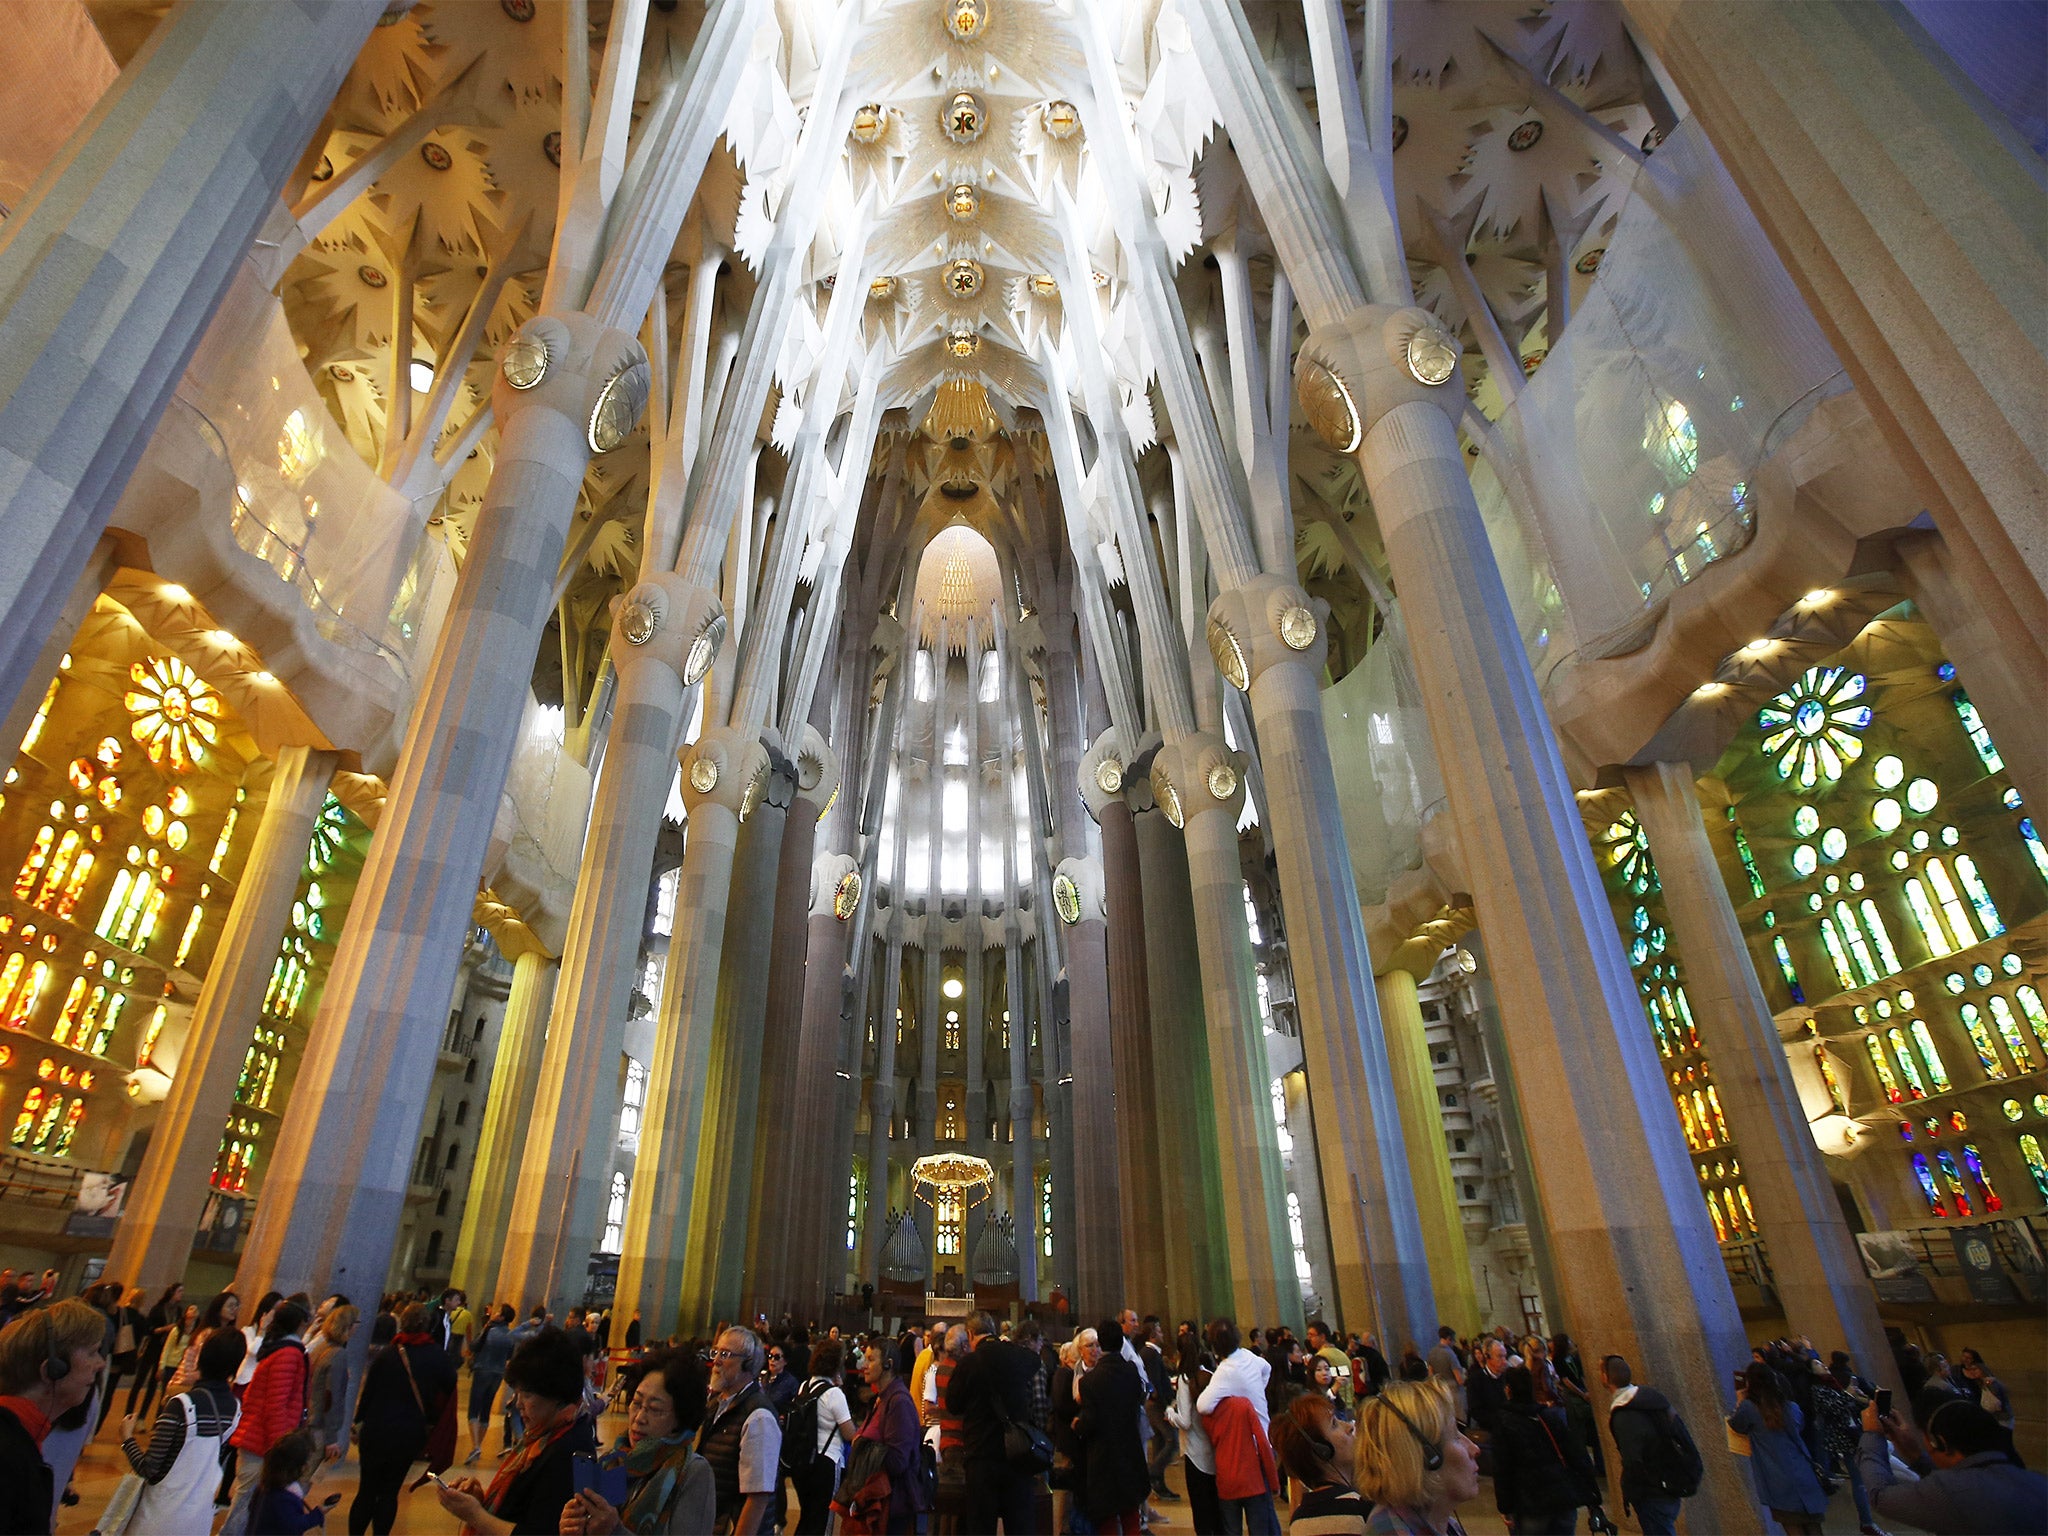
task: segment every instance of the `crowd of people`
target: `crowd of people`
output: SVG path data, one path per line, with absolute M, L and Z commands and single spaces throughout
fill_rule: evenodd
M 1459 1337 L 1447 1326 L 1425 1354 L 1411 1342 L 1392 1364 L 1372 1336 L 1184 1322 L 1174 1331 L 1133 1311 L 1049 1337 L 1036 1317 L 1000 1323 L 988 1313 L 859 1335 L 765 1322 L 721 1327 L 708 1339 L 643 1343 L 637 1314 L 620 1330 L 604 1312 L 470 1308 L 463 1293 L 381 1297 L 367 1325 L 349 1297 L 264 1294 L 249 1310 L 233 1290 L 193 1303 L 176 1284 L 152 1298 L 108 1280 L 59 1301 L 53 1277 L 0 1277 L 0 1456 L 0 1531 L 51 1531 L 81 1452 L 126 1387 L 119 1446 L 132 1473 L 96 1527 L 112 1536 L 209 1532 L 254 1536 L 322 1529 L 345 1495 L 314 1496 L 323 1470 L 354 1455 L 359 1471 L 345 1517 L 350 1536 L 399 1530 L 406 1496 L 433 1499 L 469 1533 L 974 1533 L 1135 1534 L 1183 1523 L 1207 1533 L 1452 1536 L 1483 1483 L 1515 1536 L 1614 1530 L 1608 1498 L 1648 1536 L 1671 1531 L 1706 1476 L 1705 1457 L 1670 1400 L 1613 1353 L 1586 1364 L 1568 1335 Z M 1933 1532 L 2048 1532 L 2048 1483 L 2013 1452 L 2011 1393 L 1972 1349 L 1949 1360 L 1903 1345 L 1894 1363 L 1906 1392 L 1897 1406 L 1840 1351 L 1824 1360 L 1806 1339 L 1776 1339 L 1733 1374 L 1728 1450 L 1746 1461 L 1758 1501 L 1787 1532 L 1815 1532 L 1839 1481 L 1848 1483 L 1865 1534 L 1885 1518 Z M 614 1410 L 624 1430 L 605 1445 L 599 1424 Z

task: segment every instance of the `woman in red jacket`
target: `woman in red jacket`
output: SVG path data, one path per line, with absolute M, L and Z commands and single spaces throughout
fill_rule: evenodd
M 308 1363 L 301 1336 L 310 1316 L 305 1308 L 294 1301 L 283 1301 L 272 1312 L 253 1376 L 242 1393 L 241 1421 L 228 1442 L 240 1452 L 234 1501 L 219 1536 L 245 1536 L 257 1491 L 263 1460 L 275 1442 L 299 1428 L 305 1415 Z

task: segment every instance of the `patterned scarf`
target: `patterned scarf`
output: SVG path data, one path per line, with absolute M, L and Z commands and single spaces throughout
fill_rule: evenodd
M 668 1516 L 694 1450 L 695 1429 L 667 1439 L 647 1439 L 630 1448 L 622 1438 L 617 1449 L 623 1451 L 630 1492 L 620 1519 L 625 1530 L 640 1536 L 653 1536 L 668 1529 Z
M 529 1425 L 519 1443 L 500 1465 L 482 1501 L 487 1510 L 495 1514 L 500 1501 L 513 1482 L 530 1467 L 574 1426 L 580 1414 L 580 1404 L 575 1411 L 564 1410 L 551 1425 L 544 1427 Z

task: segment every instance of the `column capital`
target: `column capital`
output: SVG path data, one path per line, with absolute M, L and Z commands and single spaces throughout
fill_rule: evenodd
M 1462 414 L 1466 399 L 1458 339 L 1427 310 L 1413 306 L 1363 305 L 1337 321 L 1312 329 L 1296 357 L 1295 372 L 1296 392 L 1308 421 L 1325 443 L 1339 452 L 1355 453 L 1382 418 L 1403 404 L 1425 401 L 1443 411 L 1454 424 Z
M 1206 639 L 1220 673 L 1234 687 L 1247 693 L 1270 668 L 1282 665 L 1305 665 L 1313 678 L 1322 672 L 1327 653 L 1326 624 L 1328 605 L 1311 597 L 1295 582 L 1279 575 L 1262 574 L 1218 595 L 1208 611 Z
M 673 672 L 683 686 L 695 685 L 707 674 L 728 632 L 728 619 L 718 594 L 673 572 L 659 572 L 642 579 L 612 602 L 614 621 L 609 647 L 615 668 L 623 674 L 636 666 L 654 664 Z
M 1106 918 L 1106 893 L 1104 870 L 1094 858 L 1074 856 L 1063 859 L 1056 868 L 1052 884 L 1053 905 L 1061 922 L 1068 926 Z
M 700 807 L 715 804 L 725 809 L 737 820 L 750 808 L 748 791 L 771 772 L 770 752 L 757 733 L 727 726 L 708 729 L 682 753 L 682 795 L 687 813 L 694 818 Z
M 1184 829 L 1205 812 L 1220 811 L 1228 815 L 1234 827 L 1243 806 L 1246 755 L 1231 749 L 1220 735 L 1197 731 L 1159 748 L 1152 759 L 1149 775 L 1150 789 L 1171 823 Z
M 802 728 L 793 759 L 795 797 L 811 804 L 819 820 L 837 795 L 841 769 L 839 758 L 815 727 L 807 723 Z
M 524 323 L 502 349 L 492 385 L 493 406 L 501 429 L 517 414 L 534 407 L 548 408 L 576 422 L 593 454 L 616 448 L 638 423 L 651 393 L 651 374 L 644 350 L 634 335 L 604 325 L 584 313 L 571 311 L 537 314 Z
M 1080 795 L 1090 814 L 1099 824 L 1103 812 L 1111 802 L 1124 799 L 1129 775 L 1129 764 L 1115 728 L 1106 730 L 1088 747 L 1079 764 L 1078 783 Z
M 811 918 L 831 915 L 843 923 L 853 917 L 861 900 L 869 895 L 864 888 L 857 861 L 847 854 L 829 851 L 818 855 L 813 861 L 808 909 Z

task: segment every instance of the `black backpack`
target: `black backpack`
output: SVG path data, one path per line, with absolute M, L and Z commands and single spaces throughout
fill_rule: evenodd
M 1703 1460 L 1686 1426 L 1674 1410 L 1667 1408 L 1653 1419 L 1657 1432 L 1646 1448 L 1639 1462 L 1639 1469 L 1646 1480 L 1656 1487 L 1662 1497 L 1684 1499 L 1697 1494 L 1704 1472 Z M 1642 1410 L 1623 1407 L 1622 1412 Z
M 818 1404 L 832 1384 L 820 1377 L 805 1386 L 791 1402 L 784 1419 L 781 1445 L 780 1464 L 783 1471 L 794 1478 L 809 1473 L 822 1455 L 817 1449 Z

